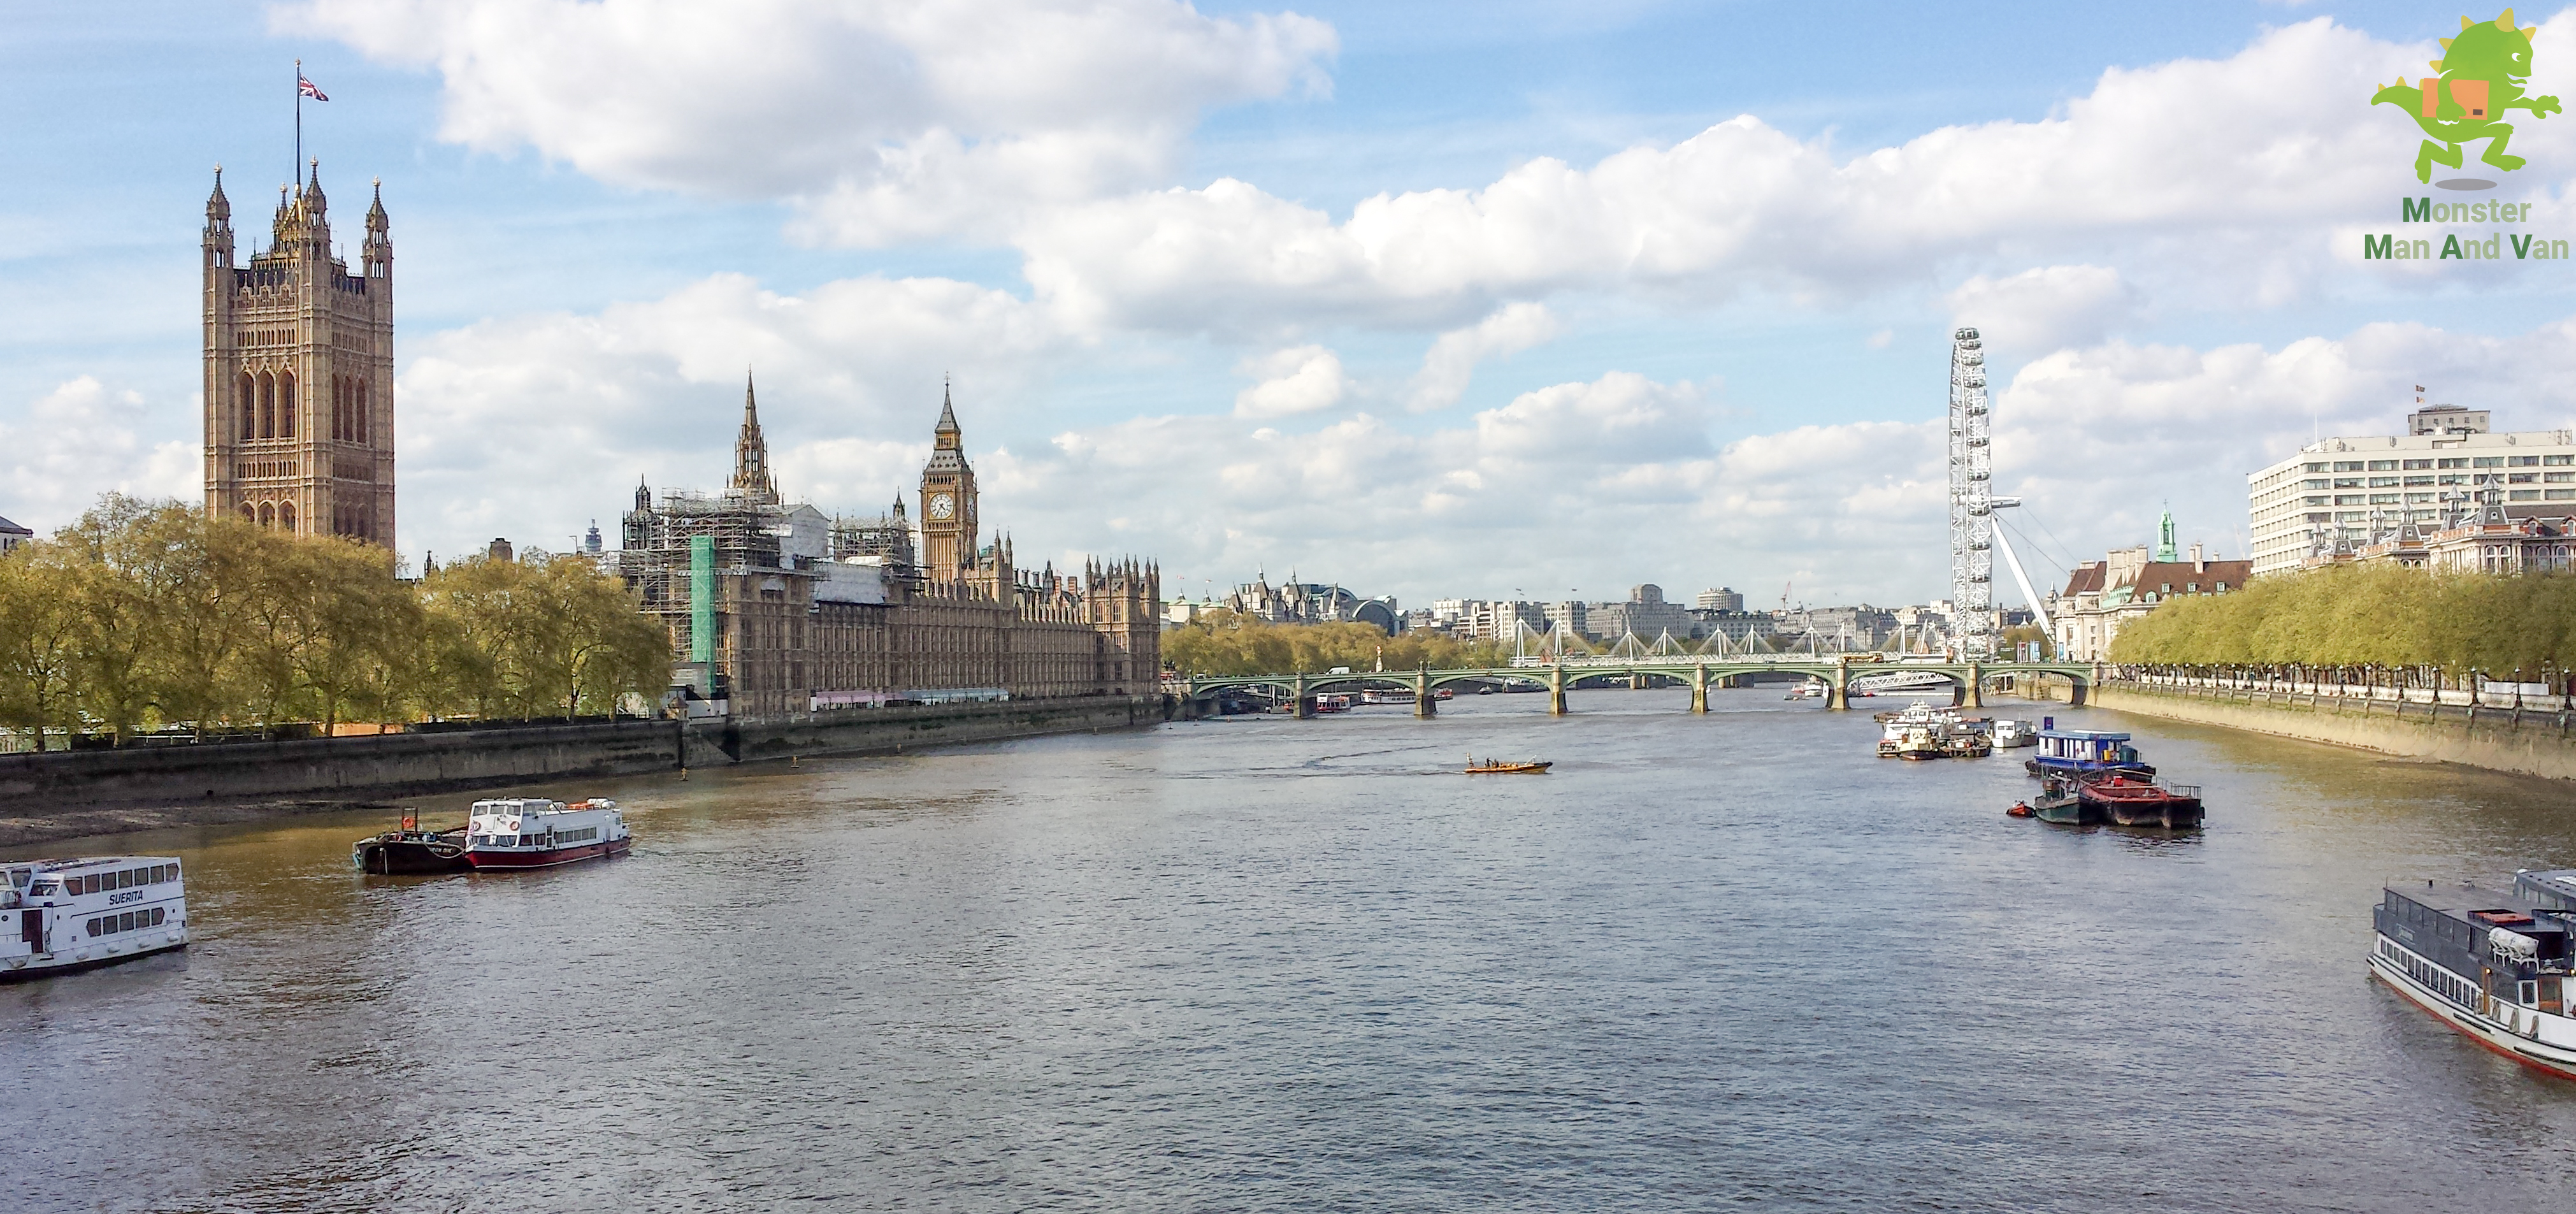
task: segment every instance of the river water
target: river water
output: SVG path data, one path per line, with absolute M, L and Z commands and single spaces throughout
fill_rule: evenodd
M 1684 691 L 1579 692 L 1561 720 L 1534 694 L 1458 700 L 1430 723 L 1387 708 L 1309 722 L 1259 718 L 543 790 L 621 799 L 639 836 L 631 858 L 522 875 L 367 879 L 349 870 L 349 842 L 390 823 L 383 813 L 88 841 L 42 850 L 171 853 L 186 858 L 196 943 L 184 953 L 0 990 L 0 1143 L 11 1208 L 84 1210 L 883 1209 L 921 1210 L 1988 1209 L 2414 1210 L 2556 1206 L 2570 1181 L 2576 1086 L 2529 1073 L 2458 1038 L 2365 977 L 2371 906 L 2383 880 L 2448 882 L 2576 861 L 2576 821 L 2565 786 L 2093 711 L 2007 707 L 2135 733 L 2151 761 L 2207 789 L 2209 828 L 2188 837 L 2054 827 L 2001 814 L 2032 785 L 2010 758 L 1910 765 L 1873 758 L 1874 723 L 1756 690 L 1714 692 L 1711 716 L 1688 716 Z M 1544 777 L 1462 777 L 1468 754 L 1553 758 Z M 423 801 L 430 821 L 460 818 L 465 797 Z

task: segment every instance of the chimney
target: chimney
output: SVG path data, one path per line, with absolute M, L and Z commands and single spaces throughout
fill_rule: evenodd
M 2191 560 L 2194 566 L 2195 573 L 2207 573 L 2207 561 L 2205 557 L 2203 545 L 2196 541 L 2190 547 L 2189 551 Z

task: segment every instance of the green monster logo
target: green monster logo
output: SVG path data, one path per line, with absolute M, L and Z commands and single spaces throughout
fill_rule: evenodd
M 2455 169 L 2463 165 L 2462 145 L 2484 138 L 2490 141 L 2481 161 L 2507 172 L 2524 166 L 2525 158 L 2505 152 L 2514 127 L 2501 119 L 2506 109 L 2525 108 L 2538 118 L 2562 111 L 2556 96 L 2525 97 L 2521 88 L 2530 73 L 2535 26 L 2516 29 L 2511 8 L 2492 22 L 2479 23 L 2462 16 L 2462 30 L 2455 38 L 2441 39 L 2446 56 L 2429 64 L 2440 75 L 2424 77 L 2419 87 L 2408 85 L 2404 77 L 2376 92 L 2371 101 L 2403 106 L 2427 133 L 2415 163 L 2419 181 L 2429 182 L 2435 161 Z

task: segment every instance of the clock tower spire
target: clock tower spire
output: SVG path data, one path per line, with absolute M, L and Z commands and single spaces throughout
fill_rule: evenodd
M 938 580 L 958 580 L 975 567 L 977 539 L 977 495 L 973 470 L 962 455 L 962 432 L 954 415 L 952 390 L 944 381 L 942 410 L 934 431 L 934 451 L 922 474 L 920 493 L 923 567 L 928 577 Z

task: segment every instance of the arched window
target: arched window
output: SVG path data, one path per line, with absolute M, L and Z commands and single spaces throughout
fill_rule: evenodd
M 243 503 L 240 510 L 243 521 L 255 525 L 258 521 L 256 508 L 251 503 Z
M 279 436 L 283 438 L 293 438 L 296 432 L 296 404 L 295 379 L 291 371 L 281 374 L 279 388 Z
M 281 503 L 278 512 L 279 529 L 292 533 L 296 528 L 296 514 L 295 509 L 291 503 Z
M 331 378 L 331 396 L 329 438 L 334 441 L 342 440 L 345 436 L 344 429 L 344 393 L 345 387 L 343 377 L 335 374 Z
M 361 379 L 356 382 L 356 441 L 362 444 L 369 443 L 368 385 L 366 380 Z
M 258 509 L 257 523 L 264 528 L 274 526 L 275 518 L 273 507 L 267 503 L 261 503 Z
M 247 441 L 256 437 L 256 390 L 254 382 L 248 372 L 244 371 L 237 377 L 236 408 L 239 418 L 239 437 Z
M 263 372 L 258 381 L 258 410 L 259 416 L 258 437 L 264 439 L 275 437 L 275 380 L 272 374 Z

